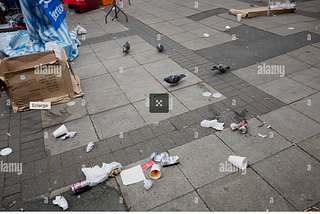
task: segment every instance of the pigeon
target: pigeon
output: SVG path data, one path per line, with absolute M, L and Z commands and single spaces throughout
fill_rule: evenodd
M 170 86 L 177 85 L 179 81 L 185 77 L 187 76 L 183 74 L 179 74 L 181 75 L 173 75 L 166 78 L 164 78 L 164 81 L 170 84 L 173 84 Z
M 130 45 L 129 45 L 128 41 L 124 44 L 123 48 L 123 52 L 124 52 L 128 53 L 130 49 Z
M 221 74 L 225 73 L 227 69 L 230 69 L 230 66 L 226 66 L 225 64 L 225 66 L 221 64 L 217 65 L 212 67 L 214 68 L 210 70 L 213 70 L 211 71 L 218 70 L 222 73 Z
M 157 45 L 157 50 L 158 48 L 159 52 L 162 52 L 164 49 L 164 47 L 161 43 Z

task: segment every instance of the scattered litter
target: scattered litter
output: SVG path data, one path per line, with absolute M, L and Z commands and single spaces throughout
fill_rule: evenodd
M 240 22 L 242 17 L 242 14 L 237 14 L 237 21 Z
M 206 97 L 210 97 L 211 95 L 211 93 L 209 92 L 203 92 L 202 95 Z
M 136 166 L 131 168 L 123 171 L 120 174 L 122 181 L 124 185 L 128 185 L 136 183 L 142 181 L 146 180 L 146 179 L 143 173 L 142 169 L 140 165 L 138 165 Z
M 119 124 L 123 124 L 123 122 L 119 122 Z
M 161 166 L 166 166 L 173 165 L 179 163 L 179 157 L 177 156 L 171 156 L 169 157 L 163 158 L 161 161 Z
M 112 169 L 108 175 L 110 177 L 114 177 L 120 173 L 121 172 L 121 168 L 119 167 L 115 167 L 117 168 Z
M 268 100 L 270 98 L 264 98 L 264 100 Z
M 268 135 L 263 135 L 259 133 L 258 132 L 258 136 L 262 138 L 266 138 L 267 136 Z
M 86 180 L 82 180 L 84 181 L 81 181 L 77 183 L 72 185 L 71 188 L 72 192 L 76 194 L 82 192 L 83 192 L 90 189 L 90 185 L 88 181 Z
M 239 124 L 233 123 L 232 124 L 231 122 L 230 127 L 233 131 L 237 129 L 239 129 Z
M 306 209 L 302 212 L 307 212 L 311 210 L 312 208 L 311 207 Z
M 242 120 L 239 126 L 240 126 L 239 129 L 242 134 L 245 134 L 247 131 L 247 124 L 248 124 L 246 120 Z
M 149 168 L 154 164 L 156 163 L 152 160 L 149 161 L 145 163 L 146 164 L 141 165 L 142 170 L 144 171 Z
M 71 101 L 66 104 L 70 107 L 76 104 L 76 102 L 75 101 Z
M 151 169 L 149 174 L 152 179 L 159 179 L 161 177 L 161 173 L 160 166 L 156 164 L 154 164 Z
M 75 62 L 72 62 L 71 65 L 74 66 L 75 64 Z
M 288 27 L 289 30 L 293 30 L 295 28 L 293 27 Z
M 73 29 L 73 33 L 74 31 L 76 35 L 78 34 L 79 35 L 86 34 L 87 33 L 86 29 L 85 29 L 79 25 L 77 25 L 77 27 Z
M 12 149 L 10 148 L 4 148 L 6 149 L 2 149 L 0 153 L 2 157 L 3 156 L 6 156 L 12 153 Z
M 223 95 L 219 93 L 218 93 L 214 93 L 212 96 L 215 98 L 219 98 Z
M 170 156 L 170 154 L 166 152 L 161 153 L 157 153 L 153 152 L 151 155 L 151 159 L 156 162 L 161 162 L 161 160 L 165 158 Z
M 182 128 L 187 128 L 189 126 L 185 126 Z
M 107 179 L 109 174 L 112 170 L 113 169 L 118 168 L 116 167 L 122 168 L 121 164 L 117 162 L 113 162 L 109 164 L 103 163 L 103 164 L 101 168 L 97 165 L 91 168 L 82 168 L 82 170 L 86 177 L 86 179 L 89 183 L 90 186 L 94 186 L 102 182 Z
M 94 145 L 93 141 L 92 143 L 91 141 L 87 146 L 86 150 L 88 154 L 88 152 L 89 152 L 93 149 Z
M 207 120 L 203 120 L 200 125 L 203 127 L 211 127 L 217 130 L 223 130 L 224 126 L 223 128 L 224 123 L 220 123 L 216 121 L 218 120 L 210 120 L 212 121 Z
M 319 212 L 320 209 L 316 207 L 313 206 L 312 208 L 318 210 Z
M 272 127 L 269 125 L 266 127 L 269 129 Z
M 229 162 L 235 166 L 243 170 L 247 167 L 247 158 L 245 157 L 230 155 L 228 159 L 228 163 Z
M 11 134 L 7 133 L 8 136 L 11 137 Z
M 258 114 L 256 118 L 257 118 L 258 120 L 259 116 Z
M 56 196 L 55 200 L 53 200 L 53 204 L 60 206 L 62 208 L 64 209 L 62 210 L 67 210 L 68 208 L 68 204 L 66 200 L 63 196 Z
M 230 29 L 230 26 L 226 26 L 226 29 Z
M 61 125 L 63 126 L 60 126 L 57 130 L 53 132 L 54 137 L 57 138 L 61 136 L 66 134 L 67 132 L 68 134 L 68 131 L 66 127 L 64 126 L 66 125 Z
M 21 211 L 24 211 L 23 208 L 20 208 Z
M 61 139 L 64 140 L 67 138 L 73 138 L 77 132 L 67 132 L 66 135 L 62 136 Z
M 208 33 L 204 33 L 204 37 L 209 37 L 209 34 Z
M 144 180 L 144 186 L 148 191 L 152 186 L 153 185 L 152 181 L 148 180 Z

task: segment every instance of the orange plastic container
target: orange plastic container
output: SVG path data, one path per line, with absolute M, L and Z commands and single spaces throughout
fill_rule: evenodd
M 99 0 L 99 2 L 100 4 L 106 6 L 104 5 L 108 5 L 113 4 L 113 0 Z

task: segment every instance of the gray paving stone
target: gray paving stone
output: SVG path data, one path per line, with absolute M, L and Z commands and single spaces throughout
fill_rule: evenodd
M 217 173 L 219 169 L 219 163 L 227 159 L 226 157 L 233 152 L 228 148 L 214 135 L 210 135 L 187 144 L 170 150 L 170 154 L 174 154 L 179 156 L 181 162 L 185 164 L 178 166 L 184 174 L 195 188 L 198 188 L 215 180 L 224 177 L 230 173 Z M 204 163 L 209 162 L 213 166 L 208 169 Z M 198 155 L 200 154 L 207 154 L 205 155 Z M 196 173 L 200 171 L 203 173 Z M 194 157 L 191 160 L 190 157 Z
M 48 172 L 48 162 L 46 158 L 44 159 L 38 160 L 34 162 L 35 169 L 34 172 L 35 170 L 35 175 L 36 177 L 41 175 L 49 173 Z
M 274 155 L 262 161 L 257 163 L 252 166 L 254 170 L 258 173 L 276 190 L 285 198 L 297 209 L 301 211 L 314 204 L 314 201 L 308 201 L 307 199 L 319 198 L 319 192 L 314 188 L 314 184 L 318 181 L 320 164 L 313 158 L 309 155 L 293 145 L 292 147 L 283 151 L 278 153 L 279 156 Z M 312 165 L 311 171 L 306 170 L 308 165 Z M 299 185 L 302 178 L 304 182 L 304 185 Z M 295 176 L 291 176 L 293 171 L 294 171 Z M 272 171 L 272 176 L 270 172 L 270 171 Z
M 128 133 L 123 133 L 123 134 L 121 137 L 119 134 L 120 141 L 123 147 L 126 148 L 126 147 L 134 145 L 134 143 Z
M 185 33 L 180 33 L 172 35 L 171 35 L 168 37 L 175 41 L 179 43 L 181 42 L 190 41 L 198 38 L 198 36 L 190 32 L 183 32 Z
M 173 126 L 177 129 L 179 129 L 187 125 L 178 117 L 173 117 L 169 119 L 169 120 Z
M 105 141 L 107 140 L 104 140 L 100 141 L 96 143 L 95 142 L 95 146 L 98 150 L 100 155 L 103 156 L 103 155 L 111 153 L 111 150 L 107 142 Z
M 51 186 L 52 190 L 60 189 L 60 188 L 64 187 L 64 184 L 62 171 L 57 171 L 50 174 L 50 176 Z
M 192 192 L 185 195 L 175 199 L 169 202 L 152 209 L 152 211 L 199 211 L 209 211 L 209 210 L 206 205 L 203 201 L 195 191 Z
M 319 142 L 320 135 L 315 135 L 315 136 L 308 139 L 300 143 L 299 144 L 299 145 L 302 149 L 306 151 L 311 155 L 319 160 L 320 160 L 319 150 L 320 150 L 318 142 Z
M 119 150 L 113 153 L 113 154 L 117 163 L 118 161 L 122 166 L 126 166 L 126 165 L 130 164 L 130 160 L 126 153 L 124 149 L 120 149 L 122 150 Z
M 84 98 L 86 105 L 85 105 L 89 113 L 89 114 L 93 114 L 104 111 L 121 106 L 128 104 L 129 104 L 129 101 L 121 90 L 118 86 L 111 88 L 93 93 L 84 95 Z
M 158 61 L 164 59 L 168 57 L 168 56 L 162 53 L 158 52 L 155 50 L 150 50 L 152 51 L 148 51 L 134 55 L 133 57 L 136 61 L 142 65 L 145 64 L 152 62 Z
M 148 140 L 155 137 L 154 133 L 152 131 L 148 126 L 145 126 L 139 129 L 139 130 L 144 138 L 144 140 Z
M 115 136 L 107 139 L 107 143 L 110 148 L 112 152 L 122 149 L 123 149 L 123 147 L 120 141 L 120 140 L 119 136 Z
M 153 180 L 153 191 L 147 191 L 146 189 L 138 187 L 140 185 L 133 185 L 123 186 L 120 176 L 116 176 L 117 181 L 120 185 L 121 191 L 128 205 L 131 206 L 131 210 L 135 211 L 136 210 L 142 211 L 143 210 L 149 210 L 161 204 L 163 204 L 189 192 L 193 189 L 191 185 L 183 175 L 177 166 L 171 166 L 173 167 L 162 168 L 161 170 L 164 176 L 163 176 L 158 180 Z M 138 164 L 142 164 L 148 161 L 148 158 L 137 163 L 125 167 L 125 169 L 136 166 Z M 144 173 L 147 179 L 149 171 L 147 169 Z M 138 193 L 140 196 L 142 193 L 146 197 L 136 197 Z
M 139 65 L 136 60 L 128 56 L 124 59 L 125 58 L 119 58 L 106 61 L 103 62 L 104 65 L 109 72 L 111 72 L 120 71 L 120 67 L 124 69 L 125 69 L 138 66 Z
M 150 124 L 149 126 L 152 130 L 155 135 L 158 136 L 159 136 L 166 133 L 166 131 L 161 127 L 159 123 L 153 123 L 155 124 Z
M 92 53 L 91 54 L 79 55 L 74 61 L 75 63 L 74 68 L 78 68 L 92 63 L 96 63 L 100 61 L 99 60 L 96 56 L 96 54 Z
M 301 71 L 295 73 L 287 77 L 308 86 L 316 90 L 320 91 L 320 87 L 318 83 L 317 79 L 319 79 L 320 74 L 320 69 L 319 69 L 312 67 L 311 68 Z
M 82 90 L 87 94 L 99 91 L 106 89 L 112 88 L 116 86 L 117 86 L 115 81 L 113 79 L 110 74 L 102 74 L 104 75 L 97 76 L 90 78 L 82 80 L 81 83 Z
M 16 184 L 9 186 L 4 187 L 2 196 L 4 197 L 8 196 L 13 195 L 20 192 L 20 183 Z
M 48 160 L 50 172 L 55 172 L 53 171 L 61 170 L 62 166 L 61 162 L 60 155 L 54 155 L 56 156 L 52 156 L 48 158 Z
M 306 46 L 288 53 L 288 55 L 300 60 L 307 63 L 311 65 L 316 65 L 320 63 L 320 60 L 318 56 L 320 55 L 320 49 L 312 46 Z
M 85 147 L 79 147 L 81 148 L 74 149 L 72 150 L 75 163 L 83 163 L 87 161 L 87 159 Z
M 316 92 L 316 91 L 312 89 L 307 86 L 301 84 L 286 77 L 267 83 L 258 86 L 258 88 L 266 92 L 275 97 L 288 104 L 305 97 Z M 284 90 L 288 91 L 286 92 L 288 93 L 283 93 Z M 285 89 L 290 88 L 290 91 Z
M 243 107 L 248 113 L 250 115 L 252 116 L 250 117 L 257 117 L 257 116 L 262 114 L 263 113 L 259 110 L 255 108 L 251 105 L 247 105 Z
M 78 182 L 77 172 L 75 166 L 72 166 L 68 168 L 64 168 L 63 171 L 64 184 L 65 186 L 67 185 L 71 185 Z
M 85 66 L 74 69 L 75 74 L 79 76 L 81 80 L 94 77 L 95 76 L 104 75 L 102 74 L 107 74 L 108 72 L 101 62 L 96 62 L 98 63 L 90 63 L 89 65 L 85 65 Z
M 271 111 L 271 110 L 266 107 L 259 102 L 255 102 L 251 104 L 252 106 L 260 111 L 264 114 L 265 114 Z
M 93 123 L 98 134 L 100 139 L 104 139 L 117 135 L 121 132 L 127 132 L 141 127 L 145 125 L 145 123 L 142 119 L 138 113 L 132 106 L 133 105 L 127 105 L 125 106 L 119 107 L 111 110 L 95 114 L 91 116 Z M 108 132 L 104 132 L 106 127 L 108 127 Z
M 289 140 L 294 143 L 298 143 L 311 137 L 319 133 L 320 124 L 315 122 L 309 118 L 301 114 L 297 111 L 293 109 L 288 106 L 279 109 L 271 112 L 265 115 L 260 116 L 261 120 L 271 125 L 272 129 L 273 129 L 283 136 Z M 298 124 L 304 127 L 304 129 L 297 129 L 294 127 L 286 126 L 283 124 Z
M 187 142 L 185 138 L 177 131 L 173 131 L 173 132 L 167 134 L 170 136 L 170 137 L 174 142 L 177 146 L 183 145 Z
M 290 106 L 303 114 L 308 116 L 314 120 L 315 120 L 318 122 L 320 122 L 320 110 L 318 106 L 319 106 L 320 97 L 320 93 L 317 93 L 313 95 L 305 98 L 290 105 Z
M 97 142 L 98 140 L 97 136 L 93 128 L 94 127 L 91 121 L 88 116 L 86 117 L 74 120 L 65 123 L 63 124 L 67 127 L 68 131 L 75 131 L 77 132 L 75 136 L 73 138 L 69 138 L 65 140 L 61 140 L 60 138 L 54 138 L 53 134 L 52 134 L 56 129 L 60 127 L 60 125 L 50 127 L 43 129 L 45 130 L 43 131 L 48 133 L 48 138 L 45 138 L 45 146 L 46 150 L 50 152 L 51 155 L 54 155 L 80 147 L 88 144 L 90 141 Z M 97 124 L 95 124 L 96 129 L 97 128 Z M 68 143 L 65 142 L 67 141 Z
M 188 113 L 185 113 L 178 116 L 186 125 L 191 125 L 195 123 L 196 123 L 196 119 L 195 121 Z
M 131 146 L 129 147 L 128 147 L 124 149 L 131 163 L 134 163 L 142 159 L 141 155 L 137 147 L 135 146 Z
M 30 179 L 30 180 L 25 181 L 21 183 L 21 190 L 22 188 L 21 195 L 21 199 L 24 200 L 30 199 L 34 197 L 35 195 L 35 181 L 34 179 Z
M 200 196 L 208 206 L 210 210 L 215 211 L 285 211 L 295 211 L 294 207 L 293 207 L 276 191 L 271 187 L 260 177 L 251 169 L 248 169 L 246 173 L 242 172 L 234 173 L 219 180 L 211 183 L 199 189 L 198 192 Z M 230 200 L 233 202 L 226 207 L 225 201 Z M 257 189 L 262 191 L 254 191 Z M 246 195 L 250 195 L 250 197 L 246 197 Z

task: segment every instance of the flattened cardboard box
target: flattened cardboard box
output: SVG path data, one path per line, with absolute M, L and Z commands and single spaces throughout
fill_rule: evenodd
M 10 100 L 14 112 L 21 111 L 28 109 L 30 102 L 51 102 L 51 105 L 70 101 L 73 98 L 78 97 L 83 95 L 80 84 L 80 80 L 78 76 L 74 74 L 65 52 L 64 49 L 61 49 L 61 59 L 56 58 L 54 51 L 48 51 L 30 54 L 28 54 L 21 56 L 4 58 L 0 63 L 0 78 L 2 86 L 2 90 L 5 90 Z M 68 67 L 69 67 L 72 73 L 72 77 L 70 74 Z
M 242 18 L 248 18 L 262 16 L 267 16 L 268 7 L 261 7 L 257 8 L 241 9 L 231 9 L 229 10 L 229 14 L 237 16 L 237 14 L 242 14 Z M 286 7 L 282 8 L 271 8 L 270 10 L 270 14 L 276 14 L 289 13 L 293 13 L 295 10 L 295 8 L 291 7 Z

